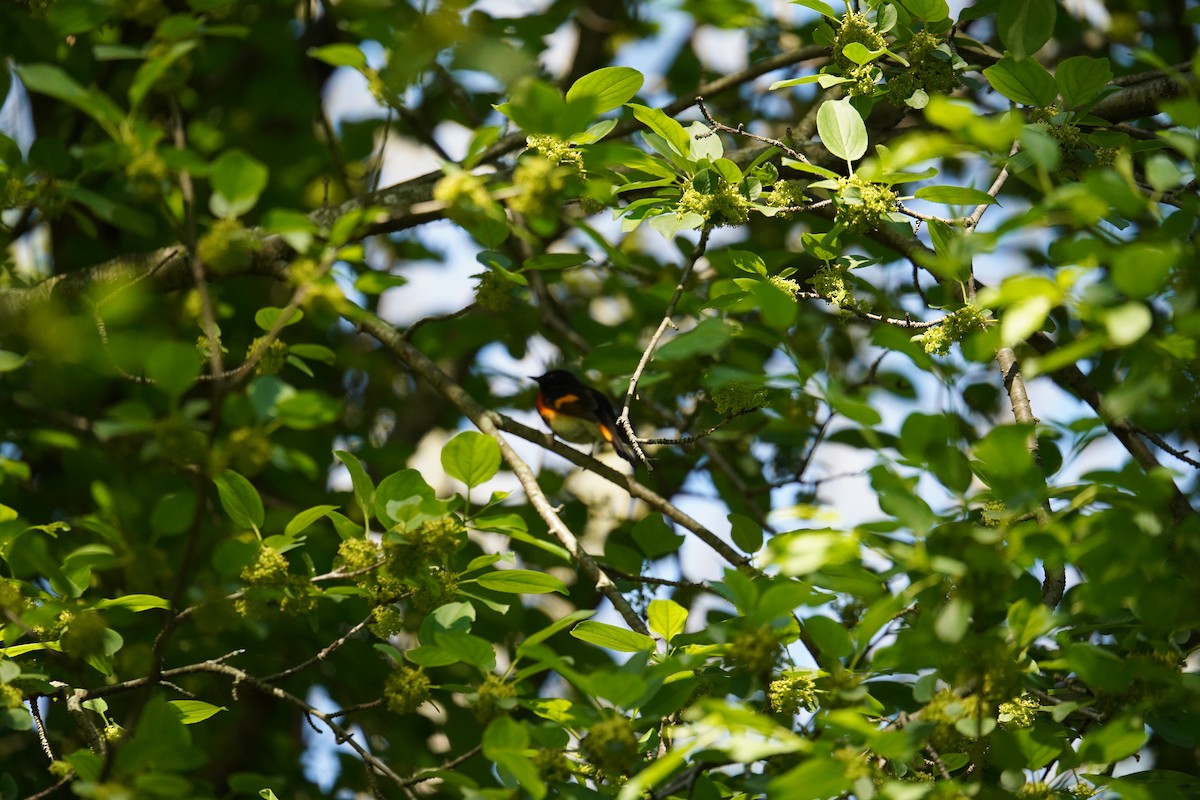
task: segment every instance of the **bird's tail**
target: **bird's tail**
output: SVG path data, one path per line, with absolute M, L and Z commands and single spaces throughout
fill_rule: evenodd
M 623 427 L 618 424 L 614 424 L 613 429 L 613 436 L 611 443 L 616 453 L 621 457 L 633 465 L 635 469 L 639 466 L 640 461 Z

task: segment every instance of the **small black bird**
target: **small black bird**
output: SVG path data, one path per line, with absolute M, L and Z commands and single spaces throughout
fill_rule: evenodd
M 552 432 L 567 441 L 577 443 L 607 442 L 612 445 L 616 453 L 636 467 L 639 462 L 626 433 L 617 423 L 616 414 L 608 398 L 601 392 L 584 384 L 573 374 L 564 370 L 553 370 L 534 378 L 539 387 L 536 402 L 538 412 Z

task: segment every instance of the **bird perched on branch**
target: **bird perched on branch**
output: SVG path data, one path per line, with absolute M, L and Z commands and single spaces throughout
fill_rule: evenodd
M 577 443 L 608 442 L 616 453 L 636 468 L 639 462 L 627 435 L 617 423 L 616 414 L 608 398 L 601 392 L 583 383 L 573 374 L 564 370 L 553 370 L 534 378 L 539 387 L 536 402 L 538 412 L 552 432 L 567 441 Z

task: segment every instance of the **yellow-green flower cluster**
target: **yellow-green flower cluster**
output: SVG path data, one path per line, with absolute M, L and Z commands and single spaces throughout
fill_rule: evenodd
M 435 186 L 433 192 L 434 199 L 448 206 L 472 210 L 488 209 L 494 202 L 483 178 L 465 171 L 456 171 L 442 178 Z
M 794 300 L 801 289 L 798 283 L 793 279 L 775 275 L 768 279 L 771 284 L 782 291 Z
M 538 155 L 523 157 L 513 173 L 513 186 L 517 193 L 506 202 L 513 211 L 529 217 L 543 217 L 557 214 L 567 187 L 567 181 L 573 174 L 573 170 L 558 165 L 546 157 Z
M 749 411 L 762 405 L 766 395 L 766 390 L 740 381 L 732 381 L 723 385 L 712 393 L 712 399 L 717 411 L 725 417 L 731 417 Z
M 1055 795 L 1054 791 L 1050 785 L 1044 782 L 1036 781 L 1031 781 L 1022 786 L 1017 792 L 1016 796 L 1025 800 L 1053 800 Z
M 768 697 L 772 710 L 779 713 L 790 714 L 798 713 L 799 709 L 816 710 L 816 686 L 812 671 L 788 671 L 770 683 L 768 691 Z
M 105 619 L 99 612 L 87 610 L 70 616 L 60 640 L 63 650 L 76 657 L 82 658 L 101 653 L 105 645 L 104 636 L 107 626 Z
M 741 667 L 755 676 L 768 676 L 773 669 L 780 650 L 780 643 L 777 633 L 769 627 L 763 626 L 742 631 L 727 645 L 726 661 Z
M 897 194 L 888 186 L 867 181 L 855 175 L 838 179 L 837 211 L 835 219 L 849 230 L 855 232 L 862 232 L 877 227 L 888 213 L 895 209 L 898 199 Z
M 268 335 L 264 335 L 253 340 L 247 348 L 247 359 L 258 358 L 255 368 L 255 375 L 273 375 L 278 373 L 285 364 L 288 349 L 286 343 L 276 338 L 268 339 Z
M 403 630 L 404 624 L 404 617 L 394 605 L 378 605 L 373 608 L 371 614 L 373 621 L 367 628 L 380 639 L 387 639 Z
M 196 255 L 207 269 L 218 275 L 230 274 L 248 265 L 253 253 L 258 247 L 258 242 L 239 219 L 222 219 L 215 222 L 197 243 Z
M 704 227 L 738 226 L 746 223 L 749 218 L 750 201 L 743 196 L 736 186 L 722 180 L 713 193 L 704 193 L 699 191 L 689 182 L 685 187 L 678 206 L 678 214 L 695 213 L 704 219 Z
M 917 31 L 909 42 L 906 50 L 909 66 L 888 79 L 888 99 L 893 104 L 902 107 L 917 89 L 923 90 L 929 95 L 950 93 L 961 84 L 949 55 L 939 48 L 944 44 L 944 40 L 926 31 Z
M 270 460 L 272 451 L 271 441 L 264 431 L 256 427 L 240 427 L 230 433 L 225 444 L 225 453 L 228 461 L 236 471 L 245 476 L 253 476 L 262 470 Z
M 23 705 L 24 699 L 23 693 L 16 687 L 9 684 L 0 684 L 0 708 L 17 708 Z
M 793 208 L 801 206 L 807 201 L 804 191 L 804 182 L 793 180 L 777 180 L 772 186 L 770 192 L 765 195 L 766 204 L 773 207 L 782 208 Z
M 610 778 L 616 778 L 631 772 L 638 762 L 637 738 L 629 719 L 613 713 L 591 726 L 580 743 L 580 750 L 583 756 Z
M 1081 800 L 1088 798 L 1094 797 L 1097 793 L 1096 789 L 1089 784 L 1080 782 L 1071 787 L 1070 792 L 1072 796 Z
M 505 714 L 514 707 L 517 694 L 516 686 L 505 681 L 501 676 L 494 674 L 488 674 L 484 681 L 470 699 L 471 701 L 470 710 L 479 722 L 485 724 L 496 718 Z
M 573 147 L 571 143 L 558 137 L 547 134 L 532 134 L 527 139 L 527 148 L 539 154 L 556 165 L 570 167 L 578 174 L 583 175 L 583 164 L 582 153 Z
M 953 343 L 959 341 L 970 333 L 982 328 L 985 321 L 983 313 L 977 306 L 966 305 L 947 316 L 940 325 L 932 326 L 911 340 L 919 343 L 927 354 L 942 356 L 947 355 Z
M 166 179 L 168 172 L 165 161 L 155 149 L 141 149 L 125 166 L 126 177 L 137 194 L 143 198 L 150 198 L 160 193 L 162 189 L 162 182 Z
M 834 264 L 827 264 L 816 271 L 814 276 L 806 281 L 823 298 L 832 305 L 851 310 L 860 309 L 866 304 L 853 296 L 846 279 L 846 270 L 841 266 Z
M 513 299 L 511 293 L 514 284 L 501 274 L 493 270 L 489 270 L 480 275 L 475 297 L 476 301 L 481 307 L 494 312 L 504 312 L 511 306 Z
M 1089 141 L 1077 125 L 1063 120 L 1055 120 L 1062 111 L 1058 106 L 1052 105 L 1044 108 L 1035 108 L 1030 111 L 1030 122 L 1046 124 L 1046 132 L 1058 143 L 1061 155 L 1058 172 L 1062 176 L 1071 180 L 1078 179 L 1091 168 L 1112 166 L 1119 151 L 1115 148 L 1098 147 Z
M 384 696 L 388 710 L 398 714 L 408 714 L 414 711 L 429 698 L 431 681 L 422 668 L 400 667 L 392 672 L 385 681 Z
M 354 538 L 344 540 L 339 544 L 338 553 L 342 566 L 346 572 L 355 572 L 367 569 L 379 562 L 382 554 L 380 549 L 374 541 L 366 538 Z
M 922 711 L 922 720 L 936 726 L 928 741 L 939 752 L 949 752 L 957 750 L 962 744 L 964 738 L 954 725 L 961 719 L 971 720 L 992 718 L 987 702 L 977 694 L 960 697 L 952 690 L 944 689 L 935 694 Z
M 835 64 L 844 69 L 849 69 L 858 65 L 845 56 L 843 52 L 845 46 L 853 42 L 860 43 L 870 50 L 878 50 L 886 45 L 884 38 L 877 30 L 874 24 L 863 14 L 848 10 L 841 20 L 834 37 L 833 54 Z
M 849 83 L 843 84 L 851 96 L 873 96 L 878 79 L 882 74 L 880 69 L 872 63 L 857 65 L 848 69 L 846 77 L 851 79 Z
M 267 586 L 276 587 L 284 585 L 288 578 L 288 562 L 285 556 L 277 549 L 269 545 L 263 544 L 254 563 L 244 568 L 241 572 L 240 576 L 243 581 L 251 586 Z
M 1040 701 L 1028 695 L 1022 695 L 1007 702 L 1000 703 L 998 707 L 998 723 L 1007 728 L 1023 728 L 1030 727 L 1036 719 L 1036 714 L 1040 707 Z
M 456 517 L 449 515 L 426 521 L 417 529 L 404 533 L 401 541 L 385 543 L 384 550 L 389 559 L 390 567 L 398 574 L 410 574 L 416 571 L 427 571 L 430 566 L 444 563 L 466 540 L 466 529 Z
M 455 599 L 458 589 L 458 573 L 442 568 L 437 568 L 425 573 L 418 573 L 414 582 L 418 584 L 411 597 L 411 605 L 414 610 L 424 612 L 431 611 Z
M 534 754 L 531 759 L 540 776 L 545 783 L 552 785 L 559 785 L 568 781 L 574 772 L 572 763 L 561 750 L 549 748 L 540 748 Z

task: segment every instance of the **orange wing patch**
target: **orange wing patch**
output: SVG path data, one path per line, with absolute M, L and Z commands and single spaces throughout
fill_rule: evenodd
M 576 395 L 568 393 L 557 398 L 552 402 L 555 409 L 560 409 L 565 405 L 572 403 L 578 402 L 580 398 Z

